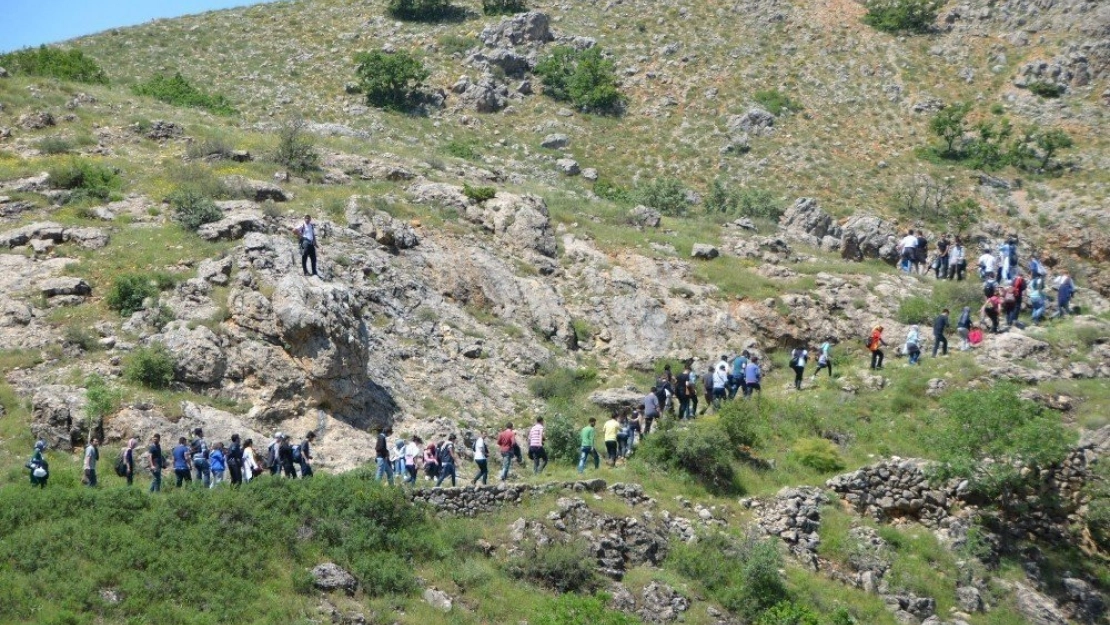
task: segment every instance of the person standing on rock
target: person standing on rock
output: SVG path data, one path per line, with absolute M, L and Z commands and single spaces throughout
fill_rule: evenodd
M 795 390 L 801 390 L 805 367 L 807 363 L 809 352 L 803 345 L 792 350 L 790 358 L 790 367 L 795 373 L 794 384 Z
M 881 348 L 885 343 L 883 340 L 882 335 L 884 328 L 881 326 L 877 326 L 872 330 L 867 346 L 871 353 L 871 370 L 882 369 L 883 364 L 884 354 Z
M 300 445 L 300 467 L 299 465 L 301 479 L 313 476 L 312 466 L 314 459 L 312 455 L 312 448 L 316 435 L 314 431 L 309 431 Z
M 546 467 L 548 462 L 548 458 L 545 447 L 545 430 L 543 416 L 537 416 L 535 423 L 529 431 L 528 438 L 529 449 L 528 456 L 533 462 L 534 475 L 539 475 Z
M 619 428 L 617 436 L 618 450 L 618 456 L 624 458 L 628 456 L 631 450 L 630 439 L 632 435 L 632 430 L 630 425 L 630 421 L 628 417 L 628 409 L 624 408 L 620 413 L 619 418 Z
M 393 464 L 390 458 L 389 438 L 392 434 L 392 428 L 386 425 L 379 433 L 377 438 L 375 451 L 377 468 L 375 480 L 381 481 L 383 476 L 387 478 L 390 485 L 392 486 L 394 477 Z
M 204 437 L 202 428 L 197 427 L 193 432 L 195 438 L 191 444 L 192 464 L 195 471 L 197 481 L 202 483 L 205 488 L 209 487 L 211 478 L 209 460 L 209 447 Z
M 439 466 L 437 458 L 437 447 L 434 441 L 430 441 L 424 450 L 423 455 L 426 481 L 434 480 L 438 478 Z
M 231 443 L 226 453 L 227 459 L 227 465 L 231 486 L 237 486 L 241 485 L 243 480 L 243 449 L 240 442 L 240 436 L 235 432 L 231 437 Z
M 689 371 L 688 380 L 688 396 L 689 406 L 686 418 L 693 419 L 697 414 L 697 410 L 699 402 L 698 396 L 699 392 L 699 385 L 700 377 L 696 372 L 693 366 L 693 358 L 687 361 Z
M 498 437 L 497 442 L 502 459 L 502 467 L 499 476 L 499 481 L 503 482 L 508 479 L 514 455 L 513 447 L 517 444 L 515 431 L 513 429 L 513 424 L 509 421 Z
M 996 280 L 997 272 L 997 262 L 995 256 L 990 252 L 989 248 L 984 247 L 981 255 L 978 260 L 979 274 L 981 279 L 985 282 L 989 279 Z
M 660 405 L 654 387 L 644 397 L 642 402 L 643 410 L 643 437 L 646 437 L 650 432 L 654 420 L 660 416 Z
M 580 458 L 577 469 L 579 474 L 585 473 L 584 472 L 588 458 L 592 455 L 594 463 L 595 470 L 599 469 L 600 465 L 600 458 L 595 446 L 596 444 L 596 419 L 591 417 L 586 426 L 581 429 L 580 434 Z
M 172 454 L 174 463 L 174 470 L 176 481 L 176 487 L 181 488 L 183 484 L 192 482 L 190 459 L 190 450 L 185 437 L 179 437 L 178 445 L 172 450 Z
M 151 443 L 148 449 L 148 462 L 152 480 L 149 490 L 150 494 L 160 492 L 162 480 L 162 473 L 164 469 L 165 459 L 160 443 L 160 434 L 157 433 L 152 436 Z
M 303 223 L 294 228 L 294 232 L 299 238 L 299 245 L 301 253 L 301 259 L 302 269 L 305 276 L 311 275 L 317 277 L 317 256 L 316 252 L 318 244 L 317 234 L 315 225 L 312 221 L 311 215 L 305 214 Z M 309 271 L 308 263 L 311 259 L 311 272 Z
M 761 388 L 762 372 L 759 363 L 759 356 L 752 355 L 745 369 L 745 375 L 744 398 L 749 400 L 754 391 L 759 391 L 761 396 Z
M 969 341 L 969 335 L 972 327 L 971 312 L 970 307 L 964 307 L 957 322 L 957 331 L 960 338 L 960 343 L 959 347 L 960 351 L 966 351 L 970 349 L 971 345 Z
M 1027 287 L 1027 284 L 1024 277 L 1021 273 L 1019 269 L 1015 269 L 1015 275 L 1011 286 L 1015 300 L 1015 307 L 1012 313 L 1012 318 L 1008 321 L 1008 325 L 1013 325 L 1017 324 L 1024 302 L 1024 298 Z
M 85 484 L 89 487 L 94 489 L 97 485 L 97 478 L 96 465 L 99 459 L 99 439 L 93 437 L 84 452 L 84 462 L 83 467 Z
M 935 319 L 933 323 L 933 330 L 934 342 L 932 355 L 935 359 L 938 353 L 938 349 L 943 345 L 942 355 L 948 356 L 948 342 L 945 333 L 949 324 L 949 309 L 945 308 Z
M 703 379 L 703 388 L 705 405 L 702 409 L 701 414 L 705 414 L 713 404 L 713 380 L 715 371 L 714 366 L 710 364 Z
M 34 446 L 32 455 L 26 466 L 30 471 L 30 483 L 32 487 L 38 487 L 44 489 L 47 483 L 49 476 L 49 466 L 43 455 L 46 445 L 45 441 L 39 439 Z
M 255 476 L 259 474 L 260 470 L 253 448 L 253 440 L 249 438 L 243 444 L 242 456 L 243 458 L 243 478 L 245 482 L 250 482 Z
M 445 442 L 441 443 L 439 452 L 440 474 L 435 487 L 440 487 L 446 478 L 450 477 L 452 487 L 456 486 L 456 461 L 455 448 L 456 434 L 450 434 Z

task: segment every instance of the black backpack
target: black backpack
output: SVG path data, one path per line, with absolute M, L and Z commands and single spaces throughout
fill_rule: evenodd
M 128 473 L 128 468 L 126 460 L 126 450 L 122 450 L 117 459 L 115 465 L 115 472 L 120 477 L 126 477 Z
M 983 292 L 985 297 L 990 297 L 994 295 L 996 288 L 997 284 L 995 280 L 991 279 L 985 282 L 983 288 Z
M 438 447 L 437 454 L 437 460 L 440 465 L 442 465 L 453 461 L 450 451 L 454 446 L 450 443 L 444 443 Z

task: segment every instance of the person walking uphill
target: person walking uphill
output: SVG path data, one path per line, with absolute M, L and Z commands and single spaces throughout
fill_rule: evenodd
M 164 469 L 165 459 L 160 443 L 160 434 L 156 434 L 152 435 L 151 444 L 148 449 L 149 463 L 149 468 L 152 480 L 149 490 L 150 493 L 160 492 L 162 479 L 162 473 Z
M 380 431 L 377 439 L 375 452 L 377 469 L 375 480 L 380 481 L 384 474 L 388 479 L 389 484 L 393 486 L 393 466 L 390 457 L 388 438 L 392 433 L 392 428 L 387 426 Z
M 609 461 L 610 467 L 615 467 L 618 456 L 618 436 L 620 428 L 620 422 L 618 421 L 616 413 L 612 413 L 610 417 L 603 426 L 603 436 L 607 452 L 607 457 Z
M 84 469 L 84 482 L 89 487 L 94 489 L 97 485 L 97 478 L 96 465 L 99 459 L 99 439 L 93 438 L 85 449 L 83 469 Z
M 528 456 L 533 462 L 533 470 L 535 475 L 540 474 L 547 466 L 548 458 L 544 444 L 545 440 L 545 434 L 544 421 L 542 416 L 538 416 L 535 423 L 529 431 L 528 438 L 529 449 L 528 450 Z
M 660 405 L 653 388 L 644 398 L 642 403 L 643 407 L 643 437 L 646 437 L 650 431 L 653 423 L 660 415 Z
M 578 465 L 578 473 L 584 473 L 587 460 L 592 454 L 595 470 L 600 467 L 600 457 L 595 447 L 596 439 L 596 418 L 590 418 L 587 426 L 583 427 L 580 432 L 580 459 Z
M 179 437 L 178 445 L 172 450 L 172 454 L 174 465 L 174 472 L 176 480 L 176 487 L 180 488 L 184 483 L 192 483 L 190 459 L 190 451 L 185 437 Z
M 316 252 L 318 244 L 318 240 L 316 230 L 316 226 L 312 222 L 311 215 L 306 214 L 304 217 L 304 222 L 295 228 L 294 232 L 299 238 L 299 245 L 301 253 L 301 262 L 304 275 L 308 275 L 317 276 L 317 256 Z M 308 260 L 311 260 L 311 274 L 308 267 Z
M 882 369 L 884 354 L 881 348 L 885 343 L 883 340 L 882 335 L 884 328 L 881 326 L 876 326 L 872 331 L 867 344 L 868 349 L 871 351 L 871 370 Z
M 945 332 L 949 324 L 949 309 L 945 308 L 936 318 L 933 323 L 933 328 L 934 342 L 932 356 L 935 358 L 938 352 L 938 348 L 943 344 L 943 355 L 947 355 L 948 349 L 948 343 Z
M 507 480 L 509 475 L 514 454 L 513 448 L 516 443 L 516 438 L 512 422 L 506 424 L 505 428 L 498 436 L 497 442 L 502 458 L 502 469 L 499 475 L 499 480 L 503 482 Z
M 36 441 L 32 455 L 26 466 L 30 471 L 30 482 L 32 487 L 39 487 L 44 489 L 47 483 L 49 476 L 49 466 L 43 455 L 46 445 L 44 440 Z
M 792 350 L 790 358 L 790 367 L 795 373 L 794 385 L 796 390 L 801 390 L 805 367 L 808 359 L 808 351 L 803 347 L 799 347 Z
M 972 327 L 971 312 L 970 307 L 964 307 L 958 320 L 957 325 L 957 331 L 960 338 L 960 351 L 966 351 L 970 349 L 971 345 L 969 341 L 969 335 Z
M 133 484 L 135 469 L 135 464 L 134 451 L 138 443 L 138 439 L 132 438 L 128 440 L 128 444 L 123 453 L 123 458 L 124 476 L 129 487 Z
M 447 441 L 440 444 L 438 456 L 440 467 L 440 471 L 438 479 L 435 486 L 440 487 L 446 478 L 450 477 L 452 487 L 456 486 L 456 462 L 455 447 L 456 435 L 452 433 L 448 437 Z
M 762 372 L 759 365 L 760 357 L 752 355 L 749 361 L 745 368 L 745 384 L 743 389 L 744 399 L 749 399 L 752 395 L 754 391 L 759 391 L 761 395 L 761 386 Z

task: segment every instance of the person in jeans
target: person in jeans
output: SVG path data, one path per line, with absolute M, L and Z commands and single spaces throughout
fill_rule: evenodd
M 712 406 L 715 411 L 719 411 L 722 405 L 722 401 L 727 397 L 728 389 L 728 381 L 727 364 L 723 358 L 713 376 L 713 389 Z
M 872 331 L 867 347 L 871 352 L 871 370 L 882 369 L 884 357 L 884 354 L 881 348 L 885 343 L 883 340 L 882 335 L 884 328 L 881 326 L 876 326 Z
M 545 430 L 543 416 L 538 416 L 535 423 L 529 431 L 528 438 L 529 447 L 528 456 L 533 462 L 534 475 L 540 474 L 546 467 L 548 462 L 548 458 L 544 444 L 544 438 Z
M 513 446 L 516 444 L 515 433 L 512 422 L 506 424 L 505 428 L 498 436 L 497 442 L 502 459 L 502 468 L 498 479 L 503 482 L 508 479 L 514 454 Z
M 300 466 L 299 466 L 301 478 L 311 477 L 313 474 L 312 463 L 314 459 L 311 453 L 312 445 L 316 437 L 315 431 L 309 431 L 300 445 Z
M 645 438 L 650 431 L 654 420 L 660 416 L 660 411 L 661 407 L 654 386 L 643 399 L 643 435 Z
M 762 373 L 759 364 L 759 357 L 752 355 L 745 369 L 745 385 L 743 390 L 745 399 L 749 399 L 754 391 L 759 391 L 761 395 L 761 385 Z
M 192 479 L 191 473 L 190 456 L 190 449 L 186 442 L 186 437 L 179 437 L 178 445 L 172 451 L 177 489 L 182 487 L 183 483 L 191 483 Z
M 595 428 L 596 422 L 596 418 L 590 418 L 587 426 L 583 427 L 580 433 L 580 460 L 578 466 L 578 471 L 580 474 L 584 472 L 588 457 L 592 454 L 595 470 L 600 468 L 600 457 L 595 447 L 596 437 L 596 432 Z
M 316 252 L 318 244 L 315 224 L 313 224 L 311 215 L 305 214 L 303 223 L 294 228 L 294 233 L 298 236 L 301 255 L 302 270 L 305 276 L 311 275 L 316 277 L 317 273 L 317 257 Z M 311 260 L 311 274 L 308 265 L 308 260 Z
M 379 432 L 376 444 L 376 462 L 377 466 L 376 477 L 376 481 L 381 481 L 383 475 L 387 478 L 390 485 L 392 486 L 394 473 L 393 466 L 390 456 L 388 437 L 392 435 L 392 428 L 387 426 Z
M 803 345 L 792 350 L 790 360 L 790 368 L 795 372 L 794 385 L 796 390 L 801 390 L 804 371 L 808 360 L 809 352 Z
M 969 341 L 969 335 L 972 327 L 971 312 L 971 308 L 965 306 L 962 311 L 957 323 L 957 332 L 960 339 L 960 343 L 959 347 L 960 351 L 966 351 L 970 349 L 971 345 Z
M 630 438 L 632 433 L 628 416 L 627 407 L 621 411 L 619 418 L 619 429 L 617 434 L 618 456 L 623 458 L 628 456 L 631 450 Z
M 488 464 L 489 450 L 485 434 L 479 433 L 474 444 L 474 460 L 478 468 L 478 472 L 472 480 L 472 485 L 476 485 L 480 481 L 485 486 L 488 482 Z
M 933 327 L 934 342 L 932 356 L 936 357 L 939 349 L 943 346 L 942 351 L 943 355 L 947 355 L 948 349 L 948 343 L 945 332 L 949 324 L 949 309 L 945 308 L 939 316 L 934 320 Z
M 135 468 L 134 450 L 138 442 L 136 438 L 131 438 L 128 442 L 128 446 L 125 448 L 123 457 L 126 470 L 125 476 L 127 485 L 129 486 L 133 485 L 133 481 Z
M 690 375 L 690 366 L 689 362 L 685 362 L 682 371 L 675 380 L 674 391 L 679 406 L 678 415 L 678 419 L 687 419 L 690 406 L 690 387 L 689 383 Z
M 618 456 L 618 436 L 620 428 L 620 424 L 614 411 L 603 426 L 603 436 L 607 452 L 607 457 L 609 461 L 610 467 L 615 467 Z
M 439 477 L 436 483 L 436 487 L 441 486 L 445 479 L 449 476 L 451 480 L 451 487 L 456 486 L 456 469 L 455 442 L 457 438 L 455 434 L 450 434 L 446 442 L 442 443 L 440 448 L 439 457 L 441 466 Z
M 153 493 L 160 492 L 162 479 L 162 472 L 164 469 L 165 460 L 160 443 L 160 434 L 155 433 L 152 437 L 151 444 L 148 449 L 149 461 L 149 468 L 152 480 L 150 485 L 149 492 Z
M 97 480 L 96 465 L 99 458 L 99 439 L 93 438 L 85 450 L 83 467 L 84 471 L 85 482 L 88 487 L 93 488 L 97 487 Z
M 200 482 L 207 488 L 210 484 L 209 448 L 204 436 L 202 429 L 198 427 L 193 432 L 195 438 L 191 444 L 192 464 L 195 471 L 195 479 Z
M 226 453 L 227 468 L 230 478 L 230 482 L 232 486 L 240 486 L 243 480 L 243 450 L 240 441 L 240 436 L 236 433 L 231 436 L 231 443 Z
M 222 442 L 217 442 L 209 455 L 209 467 L 211 478 L 209 488 L 215 488 L 218 484 L 223 482 L 226 469 L 226 456 L 224 451 Z
M 402 483 L 407 483 L 416 484 L 418 477 L 418 470 L 417 465 L 418 459 L 422 457 L 422 441 L 421 437 L 415 435 L 407 442 L 404 452 L 404 457 L 405 477 Z

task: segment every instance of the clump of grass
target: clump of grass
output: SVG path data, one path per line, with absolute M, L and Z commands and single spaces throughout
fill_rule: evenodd
M 444 34 L 438 41 L 441 48 L 447 55 L 458 54 L 464 54 L 468 51 L 480 45 L 480 41 L 474 37 L 469 37 L 452 34 Z
M 466 197 L 474 201 L 481 203 L 493 198 L 496 196 L 496 190 L 494 187 L 484 186 L 473 186 L 464 183 L 463 192 Z
M 786 113 L 802 111 L 802 106 L 777 89 L 769 89 L 755 92 L 752 98 L 769 112 L 776 116 Z
M 57 165 L 49 170 L 49 185 L 56 189 L 70 190 L 73 192 L 68 201 L 72 203 L 87 199 L 106 201 L 117 195 L 122 188 L 122 180 L 115 169 L 97 162 L 83 159 L 74 158 L 65 163 Z
M 508 563 L 507 570 L 513 577 L 526 580 L 562 593 L 580 593 L 595 590 L 599 584 L 599 578 L 596 572 L 596 564 L 588 545 L 581 538 L 565 544 L 553 543 L 542 545 L 530 543 L 523 546 L 524 555 L 515 558 Z
M 150 97 L 175 106 L 197 108 L 203 109 L 218 115 L 233 115 L 237 112 L 228 99 L 221 95 L 210 94 L 194 86 L 178 72 L 172 76 L 158 74 L 146 81 L 133 86 L 132 90 L 136 95 Z

